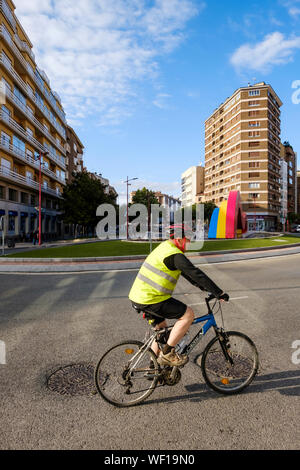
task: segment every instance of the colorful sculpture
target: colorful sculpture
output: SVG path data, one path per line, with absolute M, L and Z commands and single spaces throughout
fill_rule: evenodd
M 215 209 L 212 216 L 209 229 L 208 238 L 211 239 L 233 239 L 239 237 L 237 236 L 247 232 L 247 215 L 242 211 L 241 200 L 239 191 L 231 191 L 229 195 L 228 201 L 223 201 L 220 207 Z

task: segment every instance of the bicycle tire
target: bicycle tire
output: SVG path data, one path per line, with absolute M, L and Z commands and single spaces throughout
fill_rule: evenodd
M 139 349 L 143 346 L 143 343 L 135 340 L 130 340 L 119 343 L 108 350 L 99 361 L 95 369 L 94 375 L 96 388 L 103 399 L 109 403 L 117 407 L 130 407 L 135 406 L 145 401 L 154 391 L 158 382 L 158 377 L 160 370 L 155 353 L 151 350 L 147 351 L 145 356 L 146 362 L 146 370 L 142 371 L 137 368 L 133 369 L 138 373 L 145 373 L 143 385 L 146 388 L 141 390 L 142 395 L 137 398 L 130 399 L 130 397 L 140 392 L 135 390 L 126 395 L 126 386 L 124 382 L 124 378 L 126 362 L 130 355 L 137 354 Z M 114 386 L 116 395 L 119 395 L 119 398 L 113 396 L 113 393 L 108 392 L 108 381 Z M 150 373 L 150 359 L 153 361 L 154 367 Z M 135 383 L 143 378 L 133 377 L 132 378 Z M 153 373 L 153 381 L 149 380 L 149 374 Z M 107 365 L 110 361 L 113 361 L 112 367 Z M 117 355 L 120 354 L 121 360 Z M 131 354 L 131 348 L 134 351 Z M 105 371 L 108 366 L 109 370 Z M 114 366 L 114 361 L 117 362 Z M 140 360 L 144 360 L 142 357 Z
M 242 333 L 231 331 L 226 333 L 230 343 L 230 349 L 228 350 L 233 360 L 233 365 L 229 364 L 224 355 L 219 337 L 213 338 L 207 346 L 203 353 L 201 363 L 201 368 L 204 379 L 208 386 L 218 393 L 227 395 L 231 395 L 239 393 L 247 387 L 252 381 L 256 375 L 259 367 L 259 361 L 258 352 L 254 343 L 249 337 Z M 238 352 L 237 346 L 239 343 L 243 345 L 244 351 Z M 246 356 L 246 352 L 247 347 L 249 351 Z

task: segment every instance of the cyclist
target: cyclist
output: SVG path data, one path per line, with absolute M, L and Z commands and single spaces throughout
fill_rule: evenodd
M 157 342 L 153 344 L 152 349 L 158 357 L 158 362 L 163 365 L 182 367 L 188 362 L 188 356 L 175 353 L 175 347 L 186 334 L 195 318 L 193 310 L 183 303 L 171 296 L 181 275 L 193 285 L 198 287 L 203 291 L 211 292 L 217 299 L 228 301 L 229 297 L 202 271 L 193 265 L 185 255 L 188 243 L 194 238 L 193 230 L 184 224 L 169 226 L 168 233 L 170 239 L 162 243 L 147 257 L 136 278 L 129 294 L 129 298 L 134 308 L 146 312 L 155 320 L 154 325 L 157 329 L 167 328 L 166 319 L 178 319 L 172 330 L 163 351 L 159 353 Z

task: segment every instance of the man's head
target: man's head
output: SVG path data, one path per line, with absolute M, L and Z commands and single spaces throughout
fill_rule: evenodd
M 169 235 L 170 239 L 174 244 L 177 248 L 183 252 L 187 252 L 187 247 L 188 245 L 194 237 L 193 231 L 192 231 L 191 227 L 188 226 L 184 224 L 177 224 L 179 225 L 174 225 L 170 226 L 167 230 L 167 234 Z

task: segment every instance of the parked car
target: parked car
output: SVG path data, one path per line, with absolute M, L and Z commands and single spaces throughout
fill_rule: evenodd
M 299 233 L 300 233 L 300 225 L 297 225 L 295 229 L 296 232 Z

